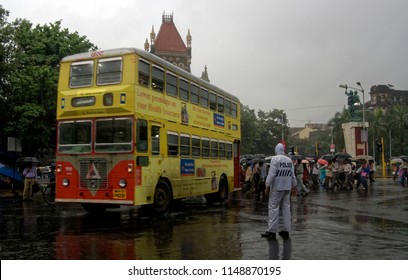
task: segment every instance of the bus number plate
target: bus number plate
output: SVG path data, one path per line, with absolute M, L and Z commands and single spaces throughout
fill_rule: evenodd
M 114 189 L 113 192 L 113 198 L 116 199 L 126 199 L 126 189 Z

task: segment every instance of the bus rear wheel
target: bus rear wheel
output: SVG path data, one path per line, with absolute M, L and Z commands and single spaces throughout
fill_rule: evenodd
M 160 215 L 164 214 L 171 209 L 172 199 L 170 188 L 166 182 L 162 181 L 156 186 L 154 197 L 153 209 L 155 213 Z
M 103 204 L 85 203 L 83 203 L 82 206 L 82 208 L 86 211 L 91 214 L 99 214 L 103 212 L 107 209 L 107 205 Z
M 219 183 L 219 187 L 218 192 L 207 194 L 205 196 L 207 203 L 208 204 L 210 205 L 215 203 L 222 202 L 227 199 L 228 193 L 228 184 L 225 178 L 223 177 L 222 176 Z

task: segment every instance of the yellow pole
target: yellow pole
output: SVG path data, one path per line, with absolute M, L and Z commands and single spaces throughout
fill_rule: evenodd
M 386 175 L 386 170 L 384 158 L 384 140 L 382 136 L 381 138 L 381 142 L 382 150 L 381 155 L 382 153 L 382 171 L 383 171 L 382 173 L 384 178 Z

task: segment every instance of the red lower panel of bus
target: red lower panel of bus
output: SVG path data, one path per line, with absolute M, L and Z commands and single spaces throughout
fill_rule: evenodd
M 134 162 L 125 160 L 120 162 L 110 169 L 107 168 L 108 165 L 97 161 L 82 161 L 78 170 L 69 162 L 57 162 L 57 167 L 56 182 L 57 184 L 56 199 L 59 202 L 102 203 L 121 204 L 133 204 L 134 200 L 135 172 Z

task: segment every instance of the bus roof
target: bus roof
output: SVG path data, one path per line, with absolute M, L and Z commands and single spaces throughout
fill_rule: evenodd
M 66 62 L 93 59 L 96 57 L 105 57 L 122 55 L 131 54 L 137 54 L 141 57 L 153 62 L 176 73 L 179 73 L 180 75 L 197 83 L 205 86 L 209 89 L 217 93 L 221 94 L 230 99 L 236 102 L 240 102 L 237 97 L 221 89 L 202 79 L 197 77 L 190 73 L 162 59 L 157 56 L 143 50 L 135 48 L 116 48 L 118 49 L 101 50 L 92 52 L 80 53 L 64 57 L 61 62 Z

